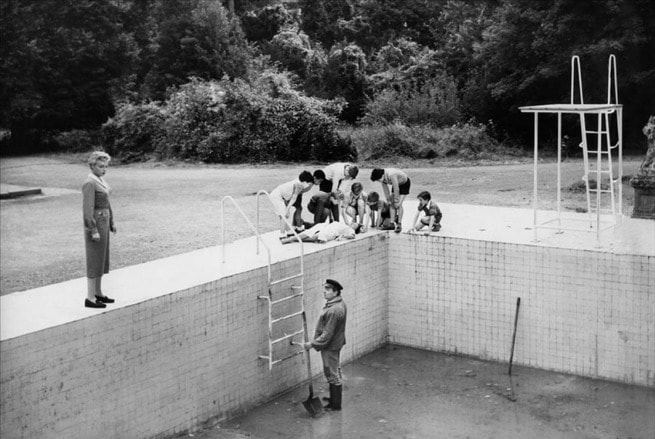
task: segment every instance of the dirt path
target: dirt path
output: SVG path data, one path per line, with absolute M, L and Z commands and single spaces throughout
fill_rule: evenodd
M 221 197 L 232 194 L 253 221 L 256 215 L 255 194 L 260 188 L 270 190 L 279 184 L 295 177 L 304 169 L 313 170 L 322 167 L 318 164 L 249 166 L 167 165 L 147 163 L 143 164 L 110 166 L 106 178 L 114 190 L 111 199 L 119 233 L 112 237 L 112 269 L 118 268 L 210 246 L 221 243 Z M 81 211 L 81 184 L 89 171 L 81 155 L 51 155 L 0 159 L 0 183 L 42 188 L 45 195 L 0 201 L 0 291 L 5 294 L 84 276 L 84 252 Z M 437 202 L 507 206 L 531 208 L 532 196 L 533 166 L 531 162 L 522 163 L 461 167 L 426 167 L 426 161 L 407 169 L 412 181 L 411 198 L 422 190 L 429 190 Z M 556 165 L 550 161 L 539 165 L 541 208 L 555 208 Z M 250 235 L 245 223 L 232 207 L 227 206 L 225 216 L 226 241 Z M 579 181 L 582 171 L 582 161 L 566 161 L 562 167 L 562 186 L 566 188 Z M 577 209 L 585 207 L 584 194 L 563 191 L 563 209 Z M 277 220 L 269 209 L 262 209 L 261 225 L 264 232 L 277 228 Z M 366 191 L 380 190 L 380 186 L 369 181 L 371 168 L 362 168 L 358 180 L 362 182 Z M 624 175 L 634 174 L 638 168 L 640 159 L 624 160 Z M 624 213 L 632 210 L 632 189 L 626 184 L 624 188 Z M 305 204 L 313 192 L 305 196 Z

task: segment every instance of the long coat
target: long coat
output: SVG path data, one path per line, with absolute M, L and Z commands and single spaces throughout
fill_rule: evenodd
M 317 323 L 314 338 L 311 343 L 314 348 L 319 351 L 325 350 L 329 351 L 340 350 L 346 342 L 345 333 L 347 310 L 346 305 L 341 296 L 337 296 L 325 304 Z
M 98 278 L 109 271 L 109 243 L 110 229 L 114 227 L 113 214 L 109 201 L 110 187 L 105 181 L 90 173 L 82 187 L 83 201 L 83 214 L 87 278 Z M 100 241 L 93 241 L 92 236 L 96 232 L 100 237 Z

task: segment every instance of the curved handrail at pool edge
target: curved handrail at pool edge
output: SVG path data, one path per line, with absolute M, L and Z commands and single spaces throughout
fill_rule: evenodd
M 259 234 L 259 227 L 254 226 L 243 211 L 238 205 L 236 201 L 233 197 L 228 195 L 223 197 L 221 200 L 221 226 L 222 230 L 221 237 L 221 262 L 225 264 L 225 234 L 224 211 L 224 205 L 226 200 L 230 200 L 241 215 L 246 221 L 251 230 L 256 234 L 256 254 L 259 255 L 259 242 L 261 241 L 267 251 L 268 273 L 268 282 L 270 285 L 271 279 L 271 254 L 270 250 Z

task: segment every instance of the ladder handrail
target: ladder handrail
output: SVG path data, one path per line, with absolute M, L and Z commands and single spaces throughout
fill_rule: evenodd
M 571 59 L 571 86 L 570 90 L 571 92 L 570 99 L 570 103 L 574 105 L 575 91 L 575 80 L 576 65 L 577 67 L 577 73 L 578 85 L 580 97 L 580 104 L 584 104 L 582 81 L 579 56 L 573 55 Z
M 621 139 L 617 138 L 617 142 L 613 147 L 611 142 L 610 117 L 609 113 L 605 113 L 606 140 L 608 149 L 608 160 L 611 194 L 611 201 L 612 211 L 616 216 L 615 207 L 614 179 L 612 171 L 613 167 L 611 150 L 619 146 Z M 614 89 L 614 104 L 618 104 L 618 88 L 616 58 L 614 54 L 610 54 L 608 58 L 607 99 L 608 104 L 612 103 L 612 97 L 611 88 L 613 83 Z M 622 197 L 621 187 L 622 171 L 622 166 L 621 159 L 619 158 L 618 181 L 619 197 Z M 619 123 L 619 115 L 617 111 L 616 115 L 617 131 L 617 135 L 620 130 Z M 619 218 L 622 214 L 622 203 L 619 199 Z M 621 148 L 618 153 L 619 157 L 622 154 Z
M 258 296 L 258 298 L 266 300 L 268 305 L 268 330 L 269 334 L 268 347 L 268 356 L 260 354 L 259 358 L 268 360 L 269 372 L 274 365 L 283 361 L 304 353 L 304 349 L 276 360 L 273 359 L 273 345 L 288 338 L 292 338 L 301 333 L 303 334 L 303 340 L 307 341 L 307 330 L 306 323 L 301 331 L 297 331 L 290 335 L 285 334 L 284 337 L 273 340 L 273 324 L 277 323 L 296 316 L 301 315 L 304 323 L 306 320 L 305 314 L 304 291 L 304 245 L 298 234 L 286 218 L 282 216 L 282 219 L 300 244 L 300 273 L 273 281 L 271 279 L 269 262 L 268 296 Z M 300 278 L 300 293 L 294 294 L 288 297 L 301 297 L 300 311 L 275 319 L 273 319 L 272 312 L 272 307 L 274 303 L 278 303 L 287 299 L 281 299 L 277 301 L 273 301 L 271 287 L 275 284 L 295 279 Z M 256 195 L 256 232 L 259 237 L 260 215 L 260 197 L 264 195 L 275 208 L 275 206 L 269 194 L 266 190 L 259 190 Z
M 614 54 L 610 54 L 608 60 L 608 71 L 607 94 L 607 103 L 612 105 L 611 96 L 611 89 L 612 83 L 614 86 L 614 104 L 618 104 L 618 94 L 617 75 L 616 58 Z
M 586 190 L 587 211 L 591 225 L 593 209 L 596 214 L 597 234 L 598 238 L 600 229 L 601 193 L 610 193 L 610 211 L 616 216 L 615 184 L 618 188 L 619 194 L 619 217 L 621 213 L 621 182 L 622 168 L 621 157 L 621 110 L 617 109 L 597 114 L 597 129 L 588 130 L 585 115 L 580 112 L 581 141 L 580 146 L 583 150 L 583 159 L 585 171 L 583 178 Z M 608 59 L 607 88 L 607 105 L 618 104 L 618 91 L 616 58 L 612 53 Z M 575 55 L 571 59 L 571 90 L 570 103 L 575 104 L 575 87 L 577 79 L 581 104 L 584 104 L 581 74 L 580 61 L 579 56 Z M 617 113 L 617 126 L 619 137 L 615 145 L 611 144 L 610 113 Z M 613 179 L 612 149 L 619 147 L 619 178 Z M 602 174 L 609 174 L 609 190 L 601 190 Z M 596 150 L 590 150 L 587 135 L 596 135 Z M 597 189 L 591 189 L 589 185 L 589 174 L 595 174 Z M 591 169 L 590 165 L 589 154 L 596 154 L 596 169 Z M 607 154 L 607 169 L 602 168 L 602 154 Z M 592 206 L 591 193 L 595 193 L 595 206 Z M 603 137 L 607 145 L 607 150 L 603 152 Z
M 230 200 L 237 210 L 246 221 L 251 230 L 256 234 L 256 239 L 257 245 L 256 250 L 256 254 L 259 255 L 259 242 L 261 241 L 267 252 L 268 283 L 270 284 L 271 278 L 271 253 L 269 248 L 262 239 L 258 229 L 251 222 L 247 216 L 239 206 L 234 198 L 228 195 L 223 197 L 221 200 L 221 225 L 222 229 L 221 238 L 221 243 L 222 263 L 225 263 L 225 235 L 224 210 L 225 201 Z
M 301 288 L 304 288 L 304 250 L 303 241 L 300 239 L 298 234 L 293 227 L 285 217 L 281 217 L 292 232 L 295 237 L 298 241 L 300 245 L 300 271 L 299 275 L 301 279 Z M 256 199 L 256 222 L 257 224 L 256 231 L 259 236 L 259 231 L 260 217 L 259 213 L 260 203 L 260 196 L 265 195 L 269 201 L 274 207 L 274 205 L 269 193 L 265 190 L 262 189 L 257 192 Z M 269 285 L 271 282 L 270 276 L 269 278 Z

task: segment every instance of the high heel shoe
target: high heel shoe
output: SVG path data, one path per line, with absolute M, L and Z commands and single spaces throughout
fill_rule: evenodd
M 95 302 L 85 299 L 84 306 L 90 308 L 106 308 L 106 305 L 103 303 L 97 301 Z

